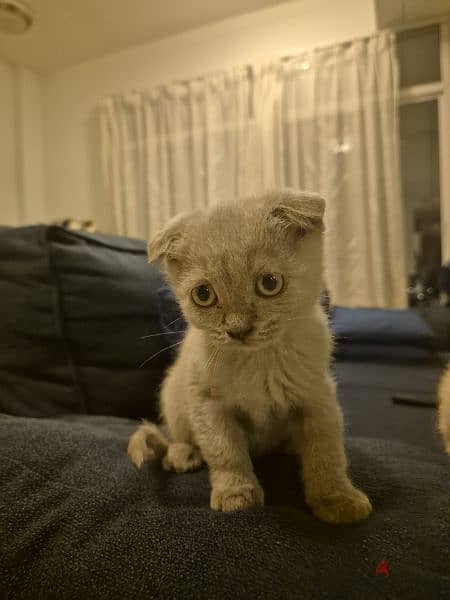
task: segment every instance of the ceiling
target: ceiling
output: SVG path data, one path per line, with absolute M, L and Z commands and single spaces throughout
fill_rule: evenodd
M 26 4 L 34 11 L 35 23 L 26 34 L 13 36 L 0 33 L 0 57 L 14 63 L 23 65 L 38 72 L 47 73 L 135 45 L 152 41 L 194 28 L 275 5 L 282 4 L 287 0 L 26 0 Z

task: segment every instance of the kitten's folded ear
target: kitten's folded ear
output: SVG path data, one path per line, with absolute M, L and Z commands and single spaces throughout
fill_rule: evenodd
M 195 213 L 183 213 L 176 216 L 169 221 L 164 228 L 151 239 L 148 245 L 148 261 L 151 263 L 159 261 L 175 261 L 183 256 L 182 246 L 187 231 L 189 227 L 198 215 L 196 211 Z
M 311 192 L 304 192 L 287 189 L 276 193 L 270 196 L 270 219 L 285 228 L 297 231 L 299 234 L 303 234 L 314 231 L 324 231 L 324 224 L 325 200 L 318 194 Z

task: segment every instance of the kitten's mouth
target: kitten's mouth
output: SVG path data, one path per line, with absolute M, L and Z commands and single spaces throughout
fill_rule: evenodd
M 225 334 L 225 337 L 221 337 L 225 347 L 232 349 L 239 349 L 251 351 L 254 350 L 269 346 L 275 343 L 278 339 L 277 330 L 274 329 L 269 332 L 254 332 L 242 339 L 231 338 Z
M 267 322 L 264 326 L 252 328 L 246 335 L 230 335 L 226 331 L 220 330 L 211 331 L 210 334 L 217 345 L 220 345 L 223 350 L 238 351 L 238 350 L 247 351 L 251 351 L 258 350 L 262 348 L 266 348 L 278 342 L 281 334 L 280 325 L 277 320 Z

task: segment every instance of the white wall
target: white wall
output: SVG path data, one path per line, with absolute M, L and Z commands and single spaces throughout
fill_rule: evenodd
M 7 63 L 0 62 L 0 186 L 0 224 L 13 225 L 18 224 L 20 220 L 21 209 L 18 197 L 18 179 L 16 165 L 17 142 L 16 137 L 16 74 L 14 68 Z
M 40 76 L 21 68 L 18 72 L 17 82 L 18 102 L 18 114 L 19 164 L 20 190 L 23 208 L 23 222 L 30 223 L 46 220 L 47 215 L 44 192 L 44 163 L 43 98 L 43 80 Z
M 79 65 L 51 76 L 46 82 L 45 95 L 45 177 L 48 215 L 50 219 L 71 216 L 78 218 L 94 218 L 101 227 L 108 230 L 110 223 L 102 208 L 99 166 L 96 162 L 96 135 L 95 108 L 101 97 L 134 89 L 148 89 L 173 80 L 189 78 L 232 66 L 261 61 L 321 45 L 326 45 L 370 34 L 376 30 L 373 0 L 299 0 L 197 29 L 150 44 L 140 46 Z
M 45 218 L 43 168 L 43 122 L 41 78 L 27 70 L 0 61 L 0 224 L 15 225 L 34 222 Z

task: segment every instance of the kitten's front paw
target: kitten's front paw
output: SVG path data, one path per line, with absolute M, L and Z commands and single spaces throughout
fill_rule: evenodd
M 319 519 L 332 524 L 348 524 L 360 521 L 367 517 L 371 513 L 372 509 L 371 503 L 365 494 L 352 486 L 350 489 L 325 496 L 312 500 L 309 503 L 313 513 Z
M 264 493 L 260 485 L 256 482 L 250 482 L 248 483 L 242 483 L 225 488 L 213 488 L 211 494 L 210 505 L 213 510 L 228 512 L 236 510 L 259 506 L 263 506 L 264 502 Z
M 203 460 L 201 453 L 198 447 L 192 445 L 187 443 L 173 443 L 168 446 L 167 451 L 162 461 L 163 468 L 168 471 L 173 471 L 180 473 L 194 470 L 202 466 Z

